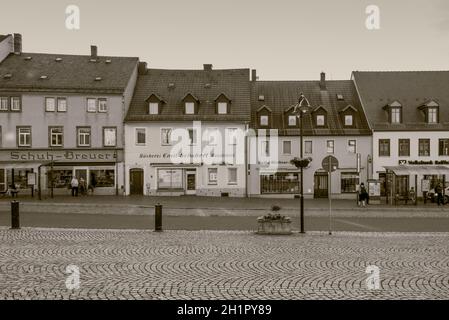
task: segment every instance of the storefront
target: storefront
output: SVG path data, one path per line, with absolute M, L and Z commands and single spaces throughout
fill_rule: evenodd
M 52 195 L 70 195 L 70 184 L 73 177 L 84 180 L 86 187 L 91 189 L 95 195 L 116 195 L 123 184 L 123 150 L 19 150 L 0 150 L 0 190 L 4 191 L 13 186 L 19 190 L 19 194 L 29 194 L 33 191 L 40 191 L 43 196 Z

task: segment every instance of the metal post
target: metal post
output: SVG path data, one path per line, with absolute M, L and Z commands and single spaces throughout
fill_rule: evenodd
M 158 232 L 162 231 L 162 205 L 158 203 L 158 204 L 155 205 L 155 231 Z
M 331 218 L 332 208 L 331 196 L 332 184 L 332 178 L 331 180 L 332 175 L 331 160 L 329 159 L 328 167 L 329 183 L 328 189 L 329 207 L 329 235 L 332 235 L 332 222 Z
M 414 204 L 417 205 L 418 205 L 418 192 L 417 194 L 418 187 L 417 189 L 418 183 L 418 176 L 416 173 L 415 178 L 415 199 Z
M 53 183 L 54 185 L 53 176 L 53 162 L 50 163 L 51 168 L 50 175 L 49 179 L 51 188 L 51 198 L 55 197 L 54 196 L 54 187 Z
M 11 204 L 11 229 L 20 229 L 20 225 L 19 208 L 19 202 L 17 201 L 12 201 Z
M 300 171 L 301 186 L 300 195 L 300 233 L 305 233 L 304 222 L 304 194 L 303 189 L 304 185 L 303 178 L 303 166 L 301 166 Z M 303 157 L 303 118 L 302 111 L 300 111 L 300 158 L 302 161 Z
M 41 166 L 42 168 L 41 164 L 38 168 L 38 194 L 39 200 L 42 200 L 41 187 Z

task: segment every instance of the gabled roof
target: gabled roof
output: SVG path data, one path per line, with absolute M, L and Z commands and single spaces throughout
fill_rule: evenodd
M 250 122 L 250 94 L 249 69 L 201 70 L 183 70 L 149 69 L 145 74 L 139 75 L 134 93 L 125 121 L 130 122 L 163 121 L 190 121 L 194 120 L 213 121 L 227 121 Z M 158 115 L 149 115 L 147 106 L 145 102 L 148 92 L 156 93 L 165 99 L 166 103 Z M 199 100 L 198 113 L 194 115 L 184 115 L 183 100 L 187 93 L 192 93 Z M 217 114 L 215 98 L 221 94 L 225 94 L 233 102 L 229 114 Z M 173 83 L 172 88 L 167 85 Z
M 181 100 L 184 101 L 189 97 L 191 97 L 197 102 L 201 101 L 193 94 L 189 92 L 188 93 L 187 92 Z
M 357 71 L 353 73 L 353 78 L 362 101 L 365 113 L 373 130 L 386 131 L 424 131 L 449 130 L 449 71 L 391 71 L 385 72 Z M 439 118 L 439 123 L 435 124 L 427 124 L 419 107 L 424 105 L 432 100 L 438 101 L 440 107 Z M 388 120 L 388 114 L 383 108 L 388 102 L 396 100 L 402 104 L 402 122 L 400 126 L 391 126 Z
M 223 97 L 230 102 L 232 101 L 226 94 L 222 92 L 223 93 L 218 94 L 214 100 L 215 101 L 217 101 L 220 97 L 224 96 Z
M 354 107 L 352 105 L 348 105 L 345 107 L 340 109 L 339 112 L 346 112 L 346 110 L 350 109 L 356 112 L 358 112 L 358 110 Z
M 315 113 L 319 111 L 320 110 L 322 110 L 327 113 L 328 112 L 326 108 L 324 106 L 320 105 L 316 106 L 316 107 L 312 109 L 312 113 Z
M 272 110 L 270 107 L 269 107 L 265 105 L 262 105 L 258 110 L 257 108 L 257 112 L 259 112 L 265 109 L 266 110 L 268 110 L 271 114 Z
M 151 93 L 145 100 L 147 102 L 152 98 L 150 97 L 154 97 L 153 96 L 158 100 L 163 103 L 166 103 L 164 99 L 155 93 Z
M 53 54 L 31 53 L 22 53 L 21 55 L 11 54 L 0 64 L 0 90 L 7 91 L 56 91 L 75 92 L 84 91 L 89 92 L 122 93 L 128 84 L 132 74 L 137 67 L 138 57 L 121 57 L 99 56 L 96 62 L 91 62 L 91 55 L 73 55 Z M 6 79 L 2 76 L 9 73 L 13 75 L 10 79 Z M 40 76 L 47 76 L 47 79 L 41 79 Z M 102 80 L 96 80 L 99 76 Z
M 309 102 L 311 106 L 312 110 L 321 107 L 327 111 L 327 128 L 315 127 L 311 112 L 307 113 L 303 118 L 304 124 L 304 134 L 309 136 L 314 135 L 367 135 L 371 134 L 367 121 L 360 104 L 354 84 L 351 80 L 341 80 L 335 81 L 331 80 L 326 82 L 326 89 L 322 91 L 318 81 L 256 81 L 252 83 L 252 127 L 259 128 L 259 122 L 256 116 L 258 109 L 265 105 L 272 109 L 272 122 L 271 128 L 279 129 L 279 135 L 290 135 L 294 136 L 299 135 L 299 129 L 290 127 L 285 122 L 285 112 L 298 104 L 301 91 Z M 349 105 L 353 106 L 358 111 L 356 115 L 357 128 L 351 128 L 345 127 L 338 110 Z M 345 100 L 337 100 L 337 94 L 343 95 Z M 265 96 L 264 101 L 258 101 L 259 94 Z

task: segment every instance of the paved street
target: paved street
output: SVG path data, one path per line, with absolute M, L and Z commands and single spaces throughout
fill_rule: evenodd
M 144 231 L 45 229 L 23 229 L 16 231 L 0 228 L 0 299 L 24 298 L 37 299 L 201 299 L 394 299 L 449 299 L 449 233 L 337 233 L 331 236 L 317 232 L 305 235 L 295 234 L 291 236 L 261 236 L 248 232 L 224 231 L 170 231 L 159 233 Z M 80 289 L 67 289 L 65 283 L 68 276 L 65 272 L 67 265 L 77 265 L 80 271 Z M 380 268 L 380 290 L 369 290 L 366 283 L 368 265 L 375 265 Z

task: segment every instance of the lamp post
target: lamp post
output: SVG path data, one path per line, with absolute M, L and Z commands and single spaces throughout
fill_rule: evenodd
M 299 99 L 298 103 L 294 109 L 294 113 L 298 116 L 300 124 L 300 183 L 300 225 L 301 225 L 300 229 L 300 233 L 305 233 L 304 226 L 304 194 L 303 189 L 304 185 L 303 180 L 303 173 L 304 167 L 306 167 L 310 161 L 304 161 L 303 156 L 303 118 L 305 114 L 309 111 L 311 107 L 309 101 L 305 97 L 303 93 L 301 93 Z

